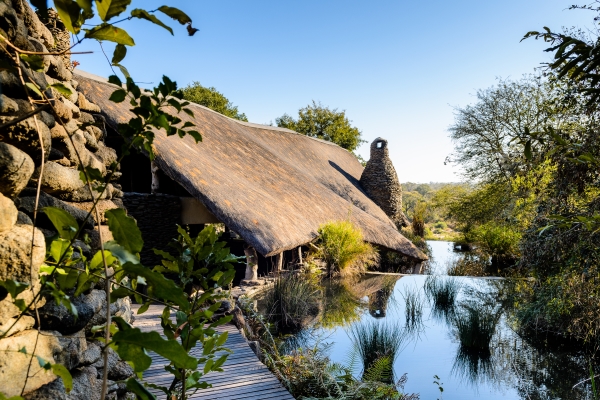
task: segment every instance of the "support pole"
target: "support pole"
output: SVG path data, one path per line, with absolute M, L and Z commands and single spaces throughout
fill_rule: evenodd
M 283 252 L 276 255 L 275 271 L 277 275 L 282 271 L 283 267 Z
M 159 187 L 159 178 L 158 173 L 159 169 L 157 165 L 153 160 L 151 163 L 151 173 L 152 177 L 151 188 L 151 193 L 153 194 L 158 193 Z
M 303 264 L 302 249 L 301 245 L 300 247 L 299 245 L 298 250 L 299 264 Z
M 256 251 L 253 247 L 244 248 L 244 252 L 246 256 L 246 264 L 245 279 L 243 280 L 250 281 L 256 281 L 258 278 L 257 274 L 258 268 L 258 259 Z

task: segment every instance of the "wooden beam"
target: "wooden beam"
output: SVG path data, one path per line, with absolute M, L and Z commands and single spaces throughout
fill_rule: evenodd
M 276 255 L 275 270 L 276 274 L 279 274 L 280 270 L 281 272 L 283 268 L 283 252 Z
M 153 161 L 151 163 L 151 173 L 152 177 L 151 188 L 151 193 L 153 194 L 158 193 L 159 187 L 159 178 L 158 173 L 159 169 L 157 164 Z
M 258 259 L 256 250 L 252 247 L 248 247 L 243 250 L 246 256 L 246 267 L 245 276 L 244 280 L 249 281 L 253 281 L 258 279 L 257 273 L 258 269 Z

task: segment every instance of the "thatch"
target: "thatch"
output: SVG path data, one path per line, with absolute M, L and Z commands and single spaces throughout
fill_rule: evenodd
M 177 136 L 167 137 L 164 131 L 157 133 L 154 143 L 155 161 L 163 172 L 181 185 L 193 196 L 203 203 L 215 216 L 238 234 L 264 256 L 270 256 L 305 244 L 316 238 L 319 225 L 330 221 L 350 218 L 362 231 L 367 241 L 399 252 L 413 258 L 423 260 L 428 258 L 408 240 L 398 232 L 393 223 L 380 208 L 365 195 L 358 182 L 363 168 L 354 155 L 337 145 L 305 136 L 283 128 L 246 123 L 231 119 L 199 105 L 193 105 L 194 119 L 183 113 L 179 115 L 184 121 L 191 120 L 202 135 L 203 141 L 197 145 L 190 136 L 182 139 Z M 85 73 L 77 73 L 78 89 L 89 100 L 100 106 L 108 124 L 116 129 L 117 123 L 127 122 L 131 117 L 128 101 L 116 104 L 108 100 L 116 87 L 105 80 Z

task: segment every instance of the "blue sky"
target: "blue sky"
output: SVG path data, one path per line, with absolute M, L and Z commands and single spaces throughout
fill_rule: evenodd
M 198 1 L 169 1 L 189 14 L 200 31 L 193 37 L 188 37 L 184 28 L 162 15 L 156 14 L 175 29 L 175 37 L 164 29 L 145 21 L 128 21 L 120 25 L 127 30 L 136 41 L 123 62 L 137 82 L 157 83 L 164 74 L 177 81 L 180 86 L 195 81 L 218 88 L 254 123 L 268 123 L 285 113 L 295 116 L 298 109 L 315 100 L 333 108 L 343 109 L 368 142 L 380 136 L 388 139 L 391 158 L 402 182 L 447 182 L 460 180 L 457 168 L 444 165 L 444 159 L 453 149 L 446 129 L 453 121 L 453 106 L 464 106 L 473 102 L 476 90 L 493 85 L 497 77 L 518 78 L 548 60 L 544 42 L 531 40 L 519 42 L 526 31 L 540 29 L 545 25 L 557 30 L 564 26 L 591 26 L 593 13 L 566 9 L 573 1 L 552 0 L 374 1 Z M 87 41 L 78 46 L 77 51 L 94 50 L 94 55 L 73 55 L 83 70 L 103 76 L 111 75 L 111 70 L 96 41 Z M 133 0 L 133 6 L 151 10 L 165 3 L 152 0 Z M 357 151 L 368 160 L 368 143 Z M 112 56 L 112 45 L 104 44 L 105 50 Z

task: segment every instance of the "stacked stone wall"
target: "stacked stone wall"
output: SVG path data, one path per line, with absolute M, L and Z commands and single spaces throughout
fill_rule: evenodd
M 161 261 L 160 257 L 156 256 L 152 250 L 153 248 L 168 251 L 167 245 L 172 238 L 178 237 L 177 224 L 181 224 L 181 201 L 179 197 L 165 194 L 153 194 L 126 192 L 123 198 L 123 202 L 128 212 L 128 214 L 136 219 L 144 240 L 144 247 L 140 255 L 142 264 L 149 266 L 159 265 Z
M 81 225 L 92 206 L 93 197 L 79 178 L 78 163 L 98 169 L 104 174 L 116 158 L 116 151 L 103 143 L 106 135 L 99 107 L 77 92 L 78 82 L 73 78 L 72 65 L 68 55 L 45 55 L 43 72 L 24 70 L 25 79 L 31 79 L 43 89 L 54 83 L 61 83 L 73 92 L 65 97 L 50 87 L 44 93 L 51 98 L 56 112 L 47 109 L 17 123 L 0 127 L 0 280 L 15 280 L 29 284 L 34 290 L 27 290 L 18 297 L 29 304 L 40 287 L 39 268 L 44 261 L 47 245 L 56 232 L 50 222 L 40 210 L 46 206 L 58 207 L 70 212 Z M 91 326 L 103 324 L 109 306 L 112 314 L 131 320 L 130 302 L 126 299 L 107 305 L 105 291 L 100 287 L 93 287 L 72 301 L 78 312 L 78 319 L 51 298 L 43 298 L 36 304 L 40 323 L 38 327 L 34 311 L 30 309 L 8 333 L 20 312 L 5 289 L 0 289 L 0 334 L 5 335 L 0 341 L 0 392 L 8 397 L 23 394 L 26 399 L 100 399 L 103 368 L 101 344 L 91 338 Z M 49 20 L 42 22 L 24 0 L 0 0 L 0 34 L 22 50 L 42 52 L 61 50 L 69 47 L 69 35 L 51 10 Z M 3 68 L 0 72 L 0 126 L 8 124 L 34 109 L 16 71 Z M 130 398 L 123 384 L 117 382 L 133 375 L 133 370 L 111 350 L 109 358 L 109 399 Z M 112 239 L 104 220 L 95 221 L 95 217 L 84 224 L 91 242 L 79 241 L 75 243 L 87 258 L 100 247 L 98 229 L 103 231 L 105 241 Z M 61 379 L 49 371 L 42 370 L 33 353 L 52 363 L 62 363 L 73 375 L 73 390 L 67 394 Z M 109 183 L 100 205 L 100 211 L 123 206 L 120 185 L 115 181 Z M 38 181 L 42 182 L 35 227 L 33 225 Z M 0 49 L 0 61 L 10 64 L 13 53 Z

